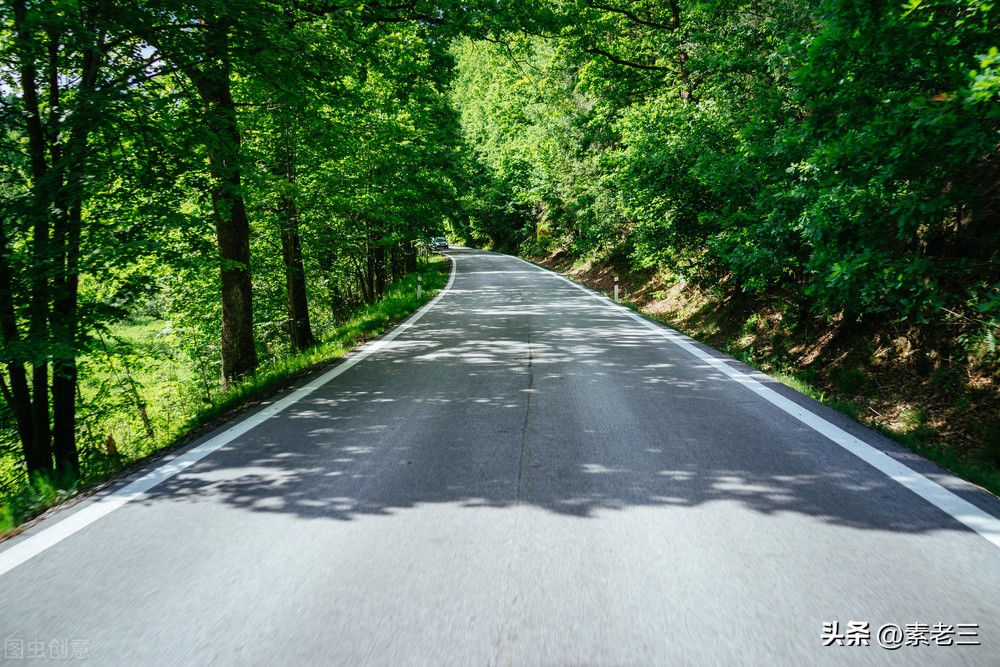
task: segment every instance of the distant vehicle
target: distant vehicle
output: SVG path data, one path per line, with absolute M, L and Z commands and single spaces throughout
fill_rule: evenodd
M 445 237 L 435 237 L 431 239 L 431 247 L 436 250 L 444 249 L 448 249 L 449 245 Z

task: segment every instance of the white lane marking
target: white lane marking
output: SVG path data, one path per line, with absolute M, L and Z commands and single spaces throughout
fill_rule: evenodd
M 381 349 L 413 325 L 425 314 L 452 288 L 456 274 L 457 260 L 453 255 L 450 277 L 443 290 L 408 319 L 384 336 L 360 347 L 355 354 L 309 384 L 298 389 L 286 397 L 242 420 L 218 435 L 162 465 L 121 489 L 104 497 L 37 533 L 26 538 L 0 553 L 0 576 L 126 504 L 140 497 L 155 486 L 172 477 L 304 398 Z
M 849 452 L 976 532 L 1000 548 L 1000 520 L 926 477 L 920 474 L 881 451 L 762 384 L 746 374 L 728 365 L 725 360 L 716 357 L 695 346 L 690 338 L 643 317 L 627 308 L 560 275 L 519 258 L 515 258 L 544 273 L 548 273 L 613 308 L 621 310 L 632 319 L 746 387 L 768 402 Z

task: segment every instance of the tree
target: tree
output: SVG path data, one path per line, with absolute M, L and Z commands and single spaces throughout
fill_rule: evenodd
M 80 465 L 75 439 L 77 356 L 85 337 L 79 300 L 82 248 L 87 223 L 83 218 L 89 197 L 109 176 L 101 156 L 106 147 L 96 138 L 106 125 L 110 112 L 130 94 L 137 98 L 149 74 L 135 41 L 114 22 L 112 4 L 101 0 L 43 4 L 14 0 L 0 8 L 0 47 L 3 51 L 3 107 L 7 126 L 4 176 L 7 192 L 0 221 L 0 327 L 7 378 L 0 386 L 15 415 L 28 471 L 32 474 L 53 469 L 72 476 Z

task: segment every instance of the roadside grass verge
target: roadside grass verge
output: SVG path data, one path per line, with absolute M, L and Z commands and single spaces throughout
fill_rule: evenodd
M 376 337 L 429 301 L 446 285 L 450 266 L 447 259 L 437 254 L 421 266 L 419 273 L 412 273 L 389 286 L 381 300 L 356 311 L 320 343 L 300 353 L 285 355 L 262 366 L 256 373 L 222 391 L 211 387 L 196 392 L 190 369 L 185 369 L 158 338 L 164 324 L 143 319 L 121 325 L 116 332 L 124 348 L 135 346 L 128 356 L 119 357 L 117 365 L 97 368 L 80 395 L 86 408 L 100 403 L 104 408 L 91 410 L 88 417 L 81 419 L 78 435 L 82 474 L 76 479 L 39 476 L 28 481 L 18 452 L 7 450 L 0 458 L 0 537 L 7 535 L 40 513 L 147 461 L 164 451 L 180 446 L 243 410 L 289 386 L 292 382 L 333 362 L 366 341 Z M 416 295 L 417 275 L 423 277 L 423 291 L 419 300 Z
M 447 282 L 447 266 L 441 256 L 433 256 L 430 270 L 423 272 L 423 292 L 420 299 L 416 299 L 417 273 L 410 274 L 388 288 L 382 300 L 363 308 L 339 326 L 333 336 L 306 351 L 279 359 L 221 394 L 214 404 L 198 411 L 184 429 L 191 430 L 221 417 L 249 401 L 269 395 L 287 386 L 290 380 L 312 372 L 340 358 L 352 349 L 381 334 L 393 325 L 403 320 L 436 295 Z

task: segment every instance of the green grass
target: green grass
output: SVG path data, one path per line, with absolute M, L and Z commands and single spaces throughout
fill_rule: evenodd
M 827 402 L 827 397 L 825 393 L 818 390 L 808 382 L 797 375 L 789 373 L 774 373 L 772 377 L 787 386 L 819 402 Z M 748 356 L 740 361 L 759 369 L 759 366 L 753 357 Z
M 76 494 L 80 488 L 80 480 L 38 475 L 30 483 L 26 482 L 17 486 L 5 496 L 4 501 L 0 506 L 0 535 L 9 532 L 28 519 L 65 500 Z
M 301 353 L 287 355 L 261 367 L 258 372 L 223 391 L 196 391 L 196 373 L 162 333 L 168 323 L 145 317 L 114 327 L 105 337 L 104 345 L 80 362 L 89 365 L 89 372 L 81 382 L 82 408 L 78 436 L 81 464 L 81 479 L 37 478 L 28 484 L 18 452 L 8 451 L 0 460 L 0 534 L 10 532 L 20 524 L 85 489 L 90 488 L 170 446 L 184 440 L 189 433 L 237 411 L 253 400 L 260 400 L 288 386 L 295 379 L 335 361 L 361 343 L 375 337 L 428 302 L 447 282 L 448 266 L 444 257 L 435 255 L 422 266 L 423 292 L 420 300 L 416 298 L 417 273 L 410 274 L 389 287 L 380 302 L 361 308 L 321 343 Z
M 975 458 L 969 459 L 961 457 L 952 450 L 927 443 L 922 432 L 913 433 L 873 424 L 871 426 L 884 435 L 961 477 L 987 490 L 995 495 L 1000 495 L 1000 475 L 995 462 Z
M 407 276 L 390 287 L 382 300 L 362 309 L 350 319 L 339 326 L 334 336 L 307 351 L 282 358 L 224 392 L 215 404 L 201 409 L 186 425 L 187 431 L 213 420 L 250 400 L 267 395 L 287 385 L 289 379 L 320 368 L 339 358 L 358 345 L 382 333 L 391 326 L 406 317 L 432 298 L 446 283 L 447 275 L 439 270 L 444 260 L 439 257 L 432 257 L 432 270 L 423 272 L 423 293 L 420 299 L 416 298 L 416 274 Z

